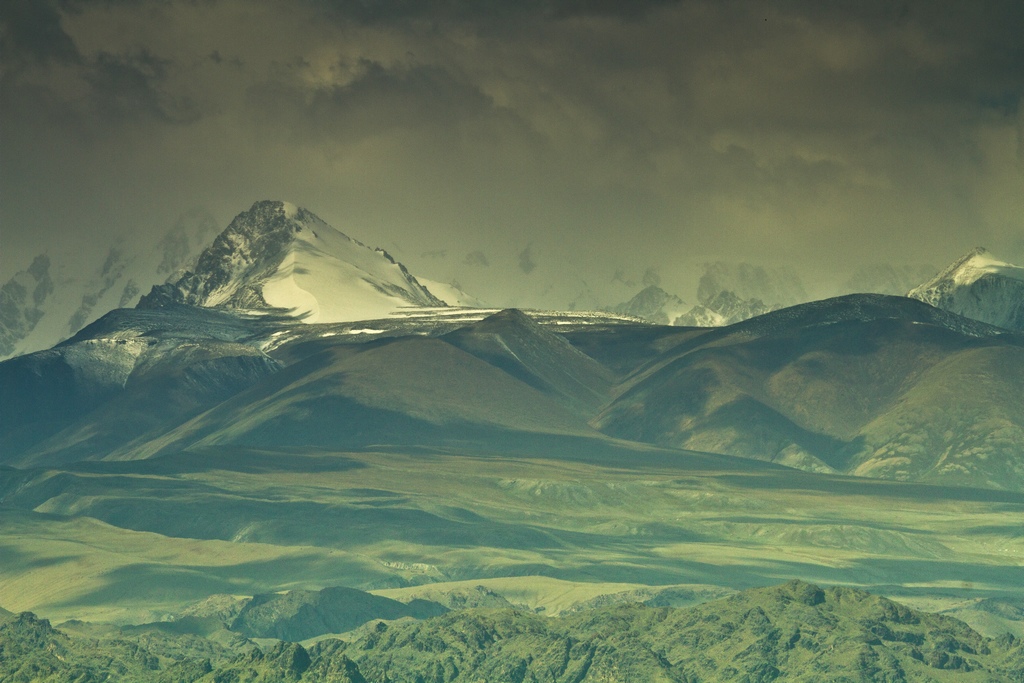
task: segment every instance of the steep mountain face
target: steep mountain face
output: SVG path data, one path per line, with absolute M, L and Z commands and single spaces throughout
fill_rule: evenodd
M 640 318 L 656 324 L 669 325 L 687 308 L 685 302 L 677 296 L 670 294 L 660 287 L 655 285 L 650 285 L 638 293 L 628 301 L 613 307 L 613 312 Z
M 1019 331 L 1024 330 L 1024 268 L 1000 261 L 982 248 L 978 248 L 953 263 L 931 280 L 911 290 L 907 296 L 920 300 L 942 309 L 1007 329 Z
M 332 447 L 466 437 L 495 438 L 513 433 L 597 434 L 585 423 L 607 399 L 613 374 L 550 329 L 583 329 L 603 317 L 543 314 L 544 326 L 519 311 L 499 312 L 481 321 L 486 312 L 440 308 L 378 321 L 306 325 L 292 317 L 168 303 L 160 308 L 117 309 L 58 347 L 0 362 L 0 462 L 23 466 L 60 465 L 79 460 L 139 458 L 197 442 Z
M 173 303 L 236 309 L 275 309 L 297 317 L 306 322 L 336 322 L 380 318 L 406 307 L 445 306 L 444 302 L 434 296 L 384 250 L 373 250 L 341 233 L 307 210 L 279 201 L 262 201 L 237 216 L 199 257 L 196 267 L 172 282 L 156 287 L 140 301 L 140 308 L 153 308 Z
M 876 477 L 1019 489 L 1024 487 L 1024 338 L 902 298 L 869 295 L 855 295 L 786 309 L 683 341 L 634 373 L 618 390 L 619 396 L 592 422 L 604 432 L 618 437 L 696 450 L 758 458 L 811 470 L 844 472 Z
M 612 374 L 599 363 L 574 347 L 562 337 L 546 329 L 518 310 L 511 309 L 494 314 L 482 321 L 447 334 L 442 337 L 447 342 L 500 369 L 567 406 L 588 417 L 607 400 L 612 383 Z
M 441 282 L 420 277 L 416 279 L 433 295 L 449 306 L 456 307 L 479 308 L 489 308 L 488 304 L 474 296 L 462 290 L 459 284 L 455 282 Z
M 194 446 L 276 446 L 329 449 L 360 448 L 382 443 L 412 445 L 483 439 L 487 442 L 528 438 L 530 434 L 595 435 L 584 419 L 560 401 L 496 366 L 439 339 L 414 337 L 350 347 L 338 345 L 290 366 L 274 376 L 201 415 L 154 442 L 162 453 Z
M 241 343 L 270 322 L 224 312 L 186 307 L 153 311 L 119 310 L 92 324 L 75 337 L 54 348 L 13 358 L 0 364 L 0 462 L 61 462 L 111 456 L 118 448 L 154 430 L 175 426 L 182 420 L 216 404 L 278 370 L 281 365 L 262 352 L 258 346 Z

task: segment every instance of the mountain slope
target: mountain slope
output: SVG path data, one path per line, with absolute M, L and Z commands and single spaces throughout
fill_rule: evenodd
M 230 626 L 231 630 L 252 637 L 299 641 L 325 634 L 346 632 L 374 619 L 392 620 L 407 617 L 421 619 L 440 615 L 449 611 L 440 604 L 426 600 L 414 600 L 408 604 L 355 589 L 343 587 L 331 587 L 316 591 L 297 590 L 282 594 L 276 593 L 256 595 L 244 605 Z
M 796 580 L 778 587 L 747 590 L 733 597 L 686 609 L 652 608 L 630 605 L 585 611 L 575 616 L 549 619 L 510 611 L 468 610 L 417 623 L 380 626 L 346 647 L 337 641 L 325 641 L 310 651 L 314 658 L 345 652 L 371 680 L 385 674 L 396 683 L 429 680 L 460 681 L 665 681 L 934 681 L 949 680 L 1004 681 L 1019 680 L 1022 665 L 1020 643 L 1012 638 L 988 640 L 956 619 L 919 612 L 858 590 L 839 587 L 825 590 Z
M 87 327 L 75 337 L 54 348 L 10 359 L 0 364 L 0 462 L 17 462 L 22 465 L 44 462 L 57 463 L 106 457 L 133 439 L 169 428 L 215 405 L 280 368 L 280 364 L 262 352 L 259 346 L 242 341 L 276 326 L 268 318 L 250 318 L 234 313 L 180 306 L 148 311 L 118 310 Z
M 30 334 L 45 314 L 44 305 L 55 288 L 50 272 L 50 259 L 43 254 L 35 258 L 29 268 L 18 273 L 0 288 L 0 358 L 12 355 L 20 342 Z
M 309 322 L 335 322 L 380 318 L 408 306 L 445 306 L 382 249 L 373 250 L 341 233 L 307 210 L 279 201 L 260 201 L 234 219 L 230 224 L 199 257 L 196 267 L 173 282 L 157 287 L 140 301 L 140 307 L 151 308 L 173 303 L 240 309 L 277 309 Z
M 584 420 L 556 400 L 496 367 L 439 339 L 413 337 L 358 346 L 335 346 L 292 365 L 153 442 L 147 452 L 168 452 L 194 445 L 275 446 L 338 449 L 363 447 L 373 444 L 420 444 L 456 441 L 463 439 L 505 440 L 530 433 L 596 436 Z
M 619 386 L 618 396 L 593 422 L 600 430 L 618 437 L 682 448 L 765 459 L 806 469 L 1002 488 L 1024 489 L 1024 339 L 903 298 L 865 295 L 846 297 L 794 307 L 688 339 L 648 364 Z
M 678 326 L 699 327 L 714 327 L 730 325 L 779 309 L 780 305 L 769 306 L 758 298 L 742 299 L 730 290 L 723 290 L 674 319 L 674 324 Z
M 934 278 L 909 292 L 908 296 L 925 302 L 942 309 L 1011 330 L 1024 331 L 1024 268 L 1000 261 L 982 248 L 978 248 L 953 263 Z
M 986 638 L 955 618 L 921 612 L 859 590 L 842 587 L 824 589 L 798 580 L 774 587 L 747 590 L 734 596 L 688 608 L 654 608 L 631 604 L 593 609 L 572 616 L 549 618 L 515 610 L 466 609 L 418 622 L 379 623 L 363 628 L 352 641 L 325 639 L 309 647 L 281 641 L 257 647 L 245 642 L 236 654 L 207 640 L 184 636 L 142 637 L 127 631 L 94 639 L 77 634 L 72 625 L 64 632 L 26 612 L 0 626 L 0 674 L 7 680 L 80 680 L 205 682 L 224 681 L 333 681 L 340 683 L 387 681 L 394 683 L 506 681 L 553 683 L 735 681 L 876 681 L 918 683 L 949 681 L 1011 683 L 1024 677 L 1024 646 L 1015 637 Z
M 606 368 L 574 347 L 562 337 L 548 330 L 518 310 L 510 309 L 495 314 L 482 321 L 447 334 L 442 337 L 445 341 L 502 370 L 573 409 L 590 416 L 594 410 L 606 401 L 612 384 L 612 375 Z

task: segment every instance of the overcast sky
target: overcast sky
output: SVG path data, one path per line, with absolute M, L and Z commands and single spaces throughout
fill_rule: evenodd
M 356 239 L 386 248 L 418 274 L 458 281 L 482 297 L 570 299 L 577 288 L 657 281 L 686 295 L 706 261 L 723 260 L 794 266 L 813 288 L 865 264 L 883 261 L 943 264 L 980 244 L 1011 260 L 1024 260 L 1024 7 L 1020 0 L 894 2 L 799 0 L 777 2 L 552 0 L 6 0 L 0 3 L 0 279 L 24 268 L 38 252 L 83 253 L 116 240 L 151 241 L 196 206 L 211 212 L 221 226 L 260 198 L 283 198 L 304 206 Z

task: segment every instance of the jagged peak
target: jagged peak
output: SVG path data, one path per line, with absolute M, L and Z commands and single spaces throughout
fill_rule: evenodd
M 341 232 L 307 209 L 286 201 L 266 199 L 254 202 L 249 209 L 238 214 L 199 256 L 193 269 L 185 272 L 176 280 L 154 288 L 139 304 L 143 308 L 159 307 L 171 303 L 259 310 L 284 310 L 307 322 L 332 322 L 383 317 L 407 306 L 444 306 L 443 302 L 432 295 L 399 263 L 382 249 L 373 249 Z
M 286 201 L 282 201 L 281 204 L 283 212 L 286 218 L 293 219 L 297 216 L 300 210 L 296 205 Z

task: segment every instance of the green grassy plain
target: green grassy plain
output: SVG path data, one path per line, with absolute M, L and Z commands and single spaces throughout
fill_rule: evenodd
M 652 450 L 631 452 L 633 466 L 609 466 L 597 452 L 589 458 L 583 441 L 567 441 L 582 449 L 559 461 L 530 454 L 390 451 L 304 454 L 211 448 L 174 458 L 84 465 L 73 471 L 31 471 L 0 507 L 0 605 L 12 611 L 31 610 L 58 621 L 71 618 L 131 622 L 154 620 L 214 593 L 243 594 L 348 585 L 408 600 L 423 585 L 439 591 L 481 584 L 513 602 L 555 613 L 604 594 L 625 594 L 646 586 L 695 586 L 712 594 L 800 578 L 822 584 L 850 584 L 891 596 L 942 601 L 1020 596 L 1024 578 L 1024 494 L 818 475 L 764 465 L 762 469 L 729 469 L 729 459 Z

